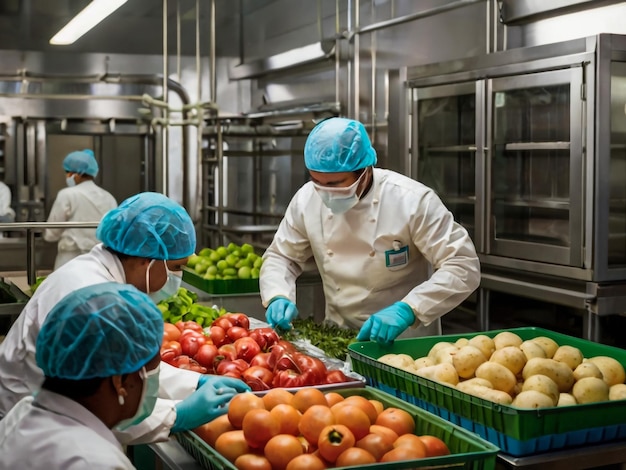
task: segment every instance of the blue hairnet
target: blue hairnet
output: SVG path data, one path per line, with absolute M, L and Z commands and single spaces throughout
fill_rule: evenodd
M 185 258 L 193 254 L 196 248 L 196 237 L 194 225 L 189 215 L 183 207 L 169 198 L 161 194 L 152 192 L 145 192 L 130 197 L 104 215 L 96 231 L 96 236 L 106 246 L 120 253 L 131 256 L 162 260 L 180 259 Z
M 343 118 L 331 118 L 323 121 L 313 128 L 306 141 L 304 149 L 305 164 L 307 169 L 320 172 L 349 172 L 375 165 L 377 161 L 376 152 L 372 146 L 368 135 L 363 125 L 359 121 Z
M 38 335 L 36 345 L 36 362 L 47 377 L 78 380 L 132 373 L 138 370 L 158 354 L 163 336 L 163 319 L 160 311 L 149 297 L 131 285 L 109 282 L 85 287 L 72 292 L 63 298 L 55 305 L 46 318 Z
M 83 149 L 85 150 L 71 152 L 63 159 L 63 167 L 66 172 L 71 172 L 83 175 L 84 174 L 95 177 L 98 173 L 99 167 L 93 151 L 89 149 Z

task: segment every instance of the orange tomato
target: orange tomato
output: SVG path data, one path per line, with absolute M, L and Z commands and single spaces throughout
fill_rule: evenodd
M 224 433 L 235 429 L 230 422 L 227 414 L 225 414 L 193 430 L 197 435 L 212 447 L 215 447 L 215 442 L 220 435 Z
M 394 448 L 393 443 L 394 441 L 389 437 L 382 435 L 383 434 L 370 433 L 355 443 L 356 447 L 366 450 L 375 457 L 378 462 L 381 459 L 383 455 Z
M 380 462 L 388 462 L 410 460 L 424 458 L 425 456 L 420 449 L 414 449 L 410 447 L 406 446 L 399 446 L 388 452 L 381 458 Z
M 296 436 L 300 435 L 298 427 L 303 414 L 289 404 L 279 404 L 272 408 L 270 412 L 271 417 L 279 423 L 280 430 L 279 434 L 290 434 Z
M 243 454 L 236 459 L 234 463 L 238 470 L 272 470 L 272 467 L 269 461 L 264 456 L 256 454 Z
M 335 462 L 340 454 L 355 445 L 355 439 L 353 434 L 348 427 L 340 424 L 334 424 L 336 425 L 327 426 L 321 431 L 318 442 L 318 449 L 321 456 L 327 461 L 331 463 Z
M 391 429 L 384 426 L 378 425 L 373 425 L 371 426 L 370 427 L 370 433 L 374 433 L 379 434 L 385 437 L 393 443 L 398 437 L 399 437 L 397 433 Z
M 181 330 L 173 324 L 165 322 L 164 325 L 163 342 L 176 341 L 180 338 Z
M 377 425 L 381 425 L 390 428 L 399 436 L 406 434 L 413 434 L 415 430 L 415 422 L 413 417 L 407 412 L 398 408 L 391 407 L 384 410 L 378 416 L 375 423 Z
M 422 455 L 422 457 L 426 457 L 427 453 L 426 446 L 418 436 L 414 434 L 406 434 L 399 436 L 393 444 L 394 448 L 401 447 L 409 447 Z
M 352 466 L 375 463 L 377 461 L 375 457 L 370 453 L 368 451 L 358 447 L 351 447 L 346 450 L 339 455 L 335 463 L 337 467 L 345 467 Z
M 243 419 L 247 412 L 253 409 L 266 409 L 262 398 L 249 392 L 236 394 L 231 400 L 228 409 L 228 416 L 229 420 L 234 427 L 241 430 Z
M 271 412 L 265 409 L 251 409 L 244 417 L 242 424 L 242 429 L 245 437 L 250 447 L 258 449 L 263 447 L 271 438 L 280 433 L 280 424 L 275 417 L 272 417 Z
M 215 449 L 227 459 L 232 462 L 235 462 L 238 457 L 244 454 L 250 453 L 250 448 L 246 440 L 242 430 L 235 430 L 226 432 L 218 437 L 215 443 Z
M 320 433 L 326 426 L 334 424 L 336 423 L 335 417 L 330 408 L 324 405 L 313 405 L 302 414 L 298 428 L 301 434 L 312 444 L 316 446 L 318 442 Z
M 372 399 L 368 400 L 370 401 L 376 410 L 377 411 L 377 415 L 381 413 L 384 409 L 384 407 L 383 403 L 377 400 Z
M 419 437 L 424 444 L 425 444 L 427 457 L 431 457 L 438 456 L 448 455 L 451 453 L 446 443 L 441 439 L 431 435 L 421 435 Z
M 268 391 L 262 398 L 264 403 L 267 410 L 272 410 L 276 405 L 283 404 L 287 404 L 291 405 L 293 400 L 293 394 L 285 389 L 280 388 L 276 388 Z
M 285 470 L 290 461 L 304 453 L 303 447 L 297 437 L 285 434 L 280 434 L 273 437 L 265 444 L 264 453 L 265 457 L 270 461 L 273 470 Z
M 377 418 L 379 413 L 377 411 L 375 407 L 369 400 L 362 396 L 356 395 L 351 396 L 347 396 L 343 403 L 353 405 L 359 407 L 368 416 L 370 420 L 370 424 L 375 424 Z
M 290 461 L 285 470 L 324 470 L 327 468 L 325 463 L 318 457 L 314 455 L 310 454 L 303 454 L 296 457 Z
M 331 407 L 336 404 L 344 400 L 343 396 L 336 392 L 326 392 L 325 395 L 327 403 L 328 406 Z
M 346 400 L 330 408 L 335 418 L 336 424 L 342 424 L 349 428 L 354 435 L 355 439 L 358 440 L 369 434 L 370 420 L 366 413 L 360 408 L 356 406 L 348 404 L 349 402 Z
M 292 405 L 301 412 L 303 413 L 310 407 L 314 405 L 321 405 L 328 406 L 327 402 L 323 392 L 315 388 L 310 387 L 306 387 L 298 390 L 293 397 Z

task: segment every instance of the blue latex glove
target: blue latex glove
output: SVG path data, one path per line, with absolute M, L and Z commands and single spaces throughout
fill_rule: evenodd
M 395 338 L 413 324 L 415 320 L 414 314 L 410 306 L 404 302 L 397 302 L 375 313 L 364 323 L 357 336 L 357 341 L 365 341 L 369 340 L 384 344 L 389 344 L 393 342 Z
M 216 391 L 212 386 L 201 386 L 188 397 L 175 405 L 176 411 L 176 420 L 170 432 L 179 432 L 191 430 L 216 418 L 228 412 L 228 405 L 230 401 L 237 393 L 231 389 L 227 391 L 220 390 Z
M 229 392 L 233 391 L 238 393 L 251 391 L 250 387 L 241 380 L 231 377 L 220 376 L 218 375 L 202 374 L 199 379 L 197 389 L 198 389 L 206 385 L 214 388 L 216 392 L 220 390 L 223 392 Z
M 283 297 L 275 297 L 268 306 L 266 313 L 266 319 L 271 328 L 279 327 L 284 330 L 290 330 L 292 327 L 291 321 L 298 316 L 298 311 L 296 305 L 289 300 Z

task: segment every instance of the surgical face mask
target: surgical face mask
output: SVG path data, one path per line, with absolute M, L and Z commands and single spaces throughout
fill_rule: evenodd
M 326 187 L 313 183 L 316 190 L 325 205 L 335 214 L 343 214 L 353 207 L 358 203 L 360 196 L 356 194 L 359 185 L 367 171 L 364 171 L 354 183 L 347 187 Z
M 74 176 L 76 175 L 72 175 L 66 178 L 66 184 L 68 187 L 72 187 L 76 185 L 76 184 Z
M 155 260 L 152 260 L 150 263 L 146 272 L 146 287 L 149 295 L 155 303 L 159 303 L 159 302 L 177 294 L 182 282 L 182 271 L 170 271 L 165 260 L 163 260 L 167 274 L 167 280 L 163 287 L 157 291 L 152 293 L 149 292 L 149 277 L 150 269 Z
M 159 388 L 159 379 L 160 365 L 155 368 L 147 372 L 144 366 L 140 371 L 139 374 L 143 382 L 140 400 L 135 415 L 131 418 L 123 420 L 115 426 L 116 430 L 123 431 L 138 424 L 152 414 L 157 400 Z

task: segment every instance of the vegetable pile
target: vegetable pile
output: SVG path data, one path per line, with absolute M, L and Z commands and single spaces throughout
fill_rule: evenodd
M 217 309 L 196 303 L 198 298 L 197 294 L 182 287 L 178 289 L 177 294 L 166 299 L 158 303 L 157 306 L 162 312 L 164 321 L 170 323 L 174 324 L 181 321 L 193 321 L 201 326 L 205 325 L 209 325 L 222 314 L 226 313 L 226 309 Z
M 227 246 L 220 246 L 214 249 L 210 248 L 204 248 L 197 254 L 190 255 L 187 266 L 195 271 L 196 274 L 208 280 L 251 279 L 258 279 L 262 262 L 262 258 L 254 252 L 254 247 L 249 244 L 244 244 L 240 246 L 230 242 Z
M 238 378 L 245 382 L 255 391 L 261 391 L 276 387 L 291 388 L 336 383 L 345 383 L 353 380 L 337 369 L 329 370 L 322 361 L 299 351 L 291 342 L 281 339 L 272 328 L 251 328 L 248 316 L 242 313 L 225 313 L 213 321 L 209 327 L 203 327 L 194 321 L 179 321 L 174 325 L 166 323 L 161 351 L 162 360 L 179 368 Z
M 312 317 L 305 319 L 295 319 L 293 322 L 293 329 L 288 331 L 281 331 L 281 337 L 286 340 L 293 341 L 300 339 L 307 339 L 315 346 L 323 350 L 327 356 L 336 358 L 345 361 L 347 357 L 347 351 L 348 347 L 351 343 L 355 342 L 358 331 L 340 327 L 332 323 L 325 322 L 321 324 L 314 321 Z

